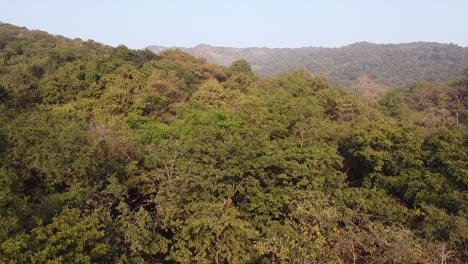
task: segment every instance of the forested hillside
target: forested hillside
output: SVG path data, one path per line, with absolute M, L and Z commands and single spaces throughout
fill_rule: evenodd
M 180 51 L 166 51 L 156 54 L 149 51 L 131 50 L 123 46 L 112 48 L 92 41 L 72 40 L 6 24 L 0 25 L 0 263 L 466 263 L 468 259 L 468 115 L 467 108 L 468 72 L 447 84 L 416 82 L 407 89 L 395 90 L 381 97 L 375 105 L 370 105 L 324 78 L 299 70 L 268 78 L 257 78 L 246 61 L 236 61 L 227 67 L 218 66 Z M 447 68 L 448 76 L 460 74 Z
M 404 87 L 417 80 L 424 80 L 438 83 L 442 83 L 461 76 L 463 69 L 468 63 L 468 48 L 450 44 L 420 42 L 401 44 L 374 44 L 366 42 L 362 42 L 338 48 L 318 48 L 314 47 L 294 48 L 240 48 L 218 47 L 202 44 L 192 48 L 179 48 L 195 56 L 205 58 L 210 62 L 227 66 L 235 60 L 244 59 L 250 63 L 254 71 L 261 76 L 274 76 L 298 69 L 303 69 L 311 73 L 324 76 L 333 81 L 338 81 L 347 87 L 364 88 L 370 87 L 359 83 L 359 79 L 365 77 L 388 87 Z M 149 46 L 148 49 L 157 52 L 169 48 L 157 46 Z

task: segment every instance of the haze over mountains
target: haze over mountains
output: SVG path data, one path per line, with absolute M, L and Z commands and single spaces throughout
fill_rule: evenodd
M 296 69 L 301 68 L 315 74 L 322 75 L 333 81 L 338 81 L 349 88 L 358 90 L 363 89 L 370 89 L 374 92 L 380 89 L 385 90 L 391 87 L 404 87 L 417 80 L 425 80 L 438 83 L 442 83 L 460 76 L 468 63 L 468 48 L 452 44 L 445 44 L 429 42 L 419 42 L 399 44 L 375 44 L 367 42 L 360 42 L 346 46 L 337 48 L 310 47 L 296 48 L 261 48 L 255 47 L 247 48 L 218 47 L 202 44 L 190 48 L 151 46 L 147 47 L 150 51 L 158 52 L 169 49 L 180 49 L 195 56 L 205 58 L 210 62 L 226 66 L 239 59 L 245 59 L 251 64 L 254 71 L 261 76 L 273 76 Z

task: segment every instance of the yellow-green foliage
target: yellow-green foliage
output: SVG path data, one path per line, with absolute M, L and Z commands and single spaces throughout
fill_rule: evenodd
M 112 48 L 91 41 L 71 40 L 0 23 L 0 199 L 0 263 L 439 263 L 468 261 L 467 244 L 468 135 L 466 130 L 466 76 L 446 88 L 418 82 L 407 91 L 394 91 L 383 97 L 378 106 L 371 106 L 324 79 L 300 70 L 269 79 L 257 78 L 246 61 L 238 61 L 226 69 L 179 51 L 167 51 L 157 55 L 147 51 L 131 50 L 123 46 Z

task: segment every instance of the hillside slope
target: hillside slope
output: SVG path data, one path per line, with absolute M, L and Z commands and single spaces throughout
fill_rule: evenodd
M 322 75 L 334 81 L 338 81 L 347 86 L 354 84 L 360 78 L 365 76 L 378 83 L 389 86 L 405 86 L 417 80 L 425 80 L 439 83 L 460 77 L 464 67 L 468 66 L 468 48 L 450 44 L 420 42 L 400 44 L 374 44 L 366 42 L 362 42 L 338 48 L 319 48 L 315 47 L 293 48 L 242 48 L 216 47 L 204 44 L 198 45 L 192 48 L 179 48 L 197 57 L 205 57 L 208 61 L 226 66 L 238 59 L 245 59 L 251 64 L 254 71 L 261 76 L 273 76 L 300 68 L 304 69 L 312 73 Z M 148 49 L 157 52 L 171 48 L 156 46 L 149 46 Z
M 272 78 L 258 78 L 244 60 L 226 68 L 180 51 L 165 51 L 159 54 L 120 46 L 113 48 L 91 41 L 74 40 L 0 23 L 0 191 L 0 263 L 351 263 L 468 263 L 467 239 L 468 235 L 468 128 L 468 71 L 448 87 L 419 82 L 404 90 L 395 90 L 385 95 L 375 107 L 323 78 L 298 70 Z M 363 77 L 361 83 L 378 87 Z

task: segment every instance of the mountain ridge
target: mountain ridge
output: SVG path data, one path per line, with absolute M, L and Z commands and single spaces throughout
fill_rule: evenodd
M 292 47 L 278 47 L 256 46 L 252 46 L 240 47 L 230 46 L 214 45 L 206 43 L 200 43 L 193 46 L 175 46 L 153 45 L 147 45 L 144 49 L 158 48 L 167 49 L 191 49 L 199 47 L 225 48 L 236 49 L 268 49 L 272 50 L 283 49 L 303 49 L 307 48 L 324 49 L 337 49 L 352 46 L 364 45 L 379 46 L 397 46 L 417 44 L 426 44 L 445 45 L 454 46 L 462 48 L 468 48 L 468 46 L 464 46 L 454 43 L 447 43 L 431 41 L 416 41 L 396 43 L 378 43 L 367 41 L 358 41 L 356 42 L 339 46 L 316 46 L 312 45 L 308 46 Z
M 281 48 L 254 47 L 242 48 L 215 46 L 204 44 L 199 44 L 193 47 L 166 47 L 153 45 L 146 48 L 156 53 L 170 49 L 179 49 L 195 56 L 204 58 L 211 62 L 226 66 L 236 60 L 243 59 L 247 61 L 252 65 L 252 69 L 260 76 L 265 77 L 274 76 L 297 69 L 303 69 L 314 74 L 321 75 L 338 82 L 349 88 L 357 85 L 359 79 L 365 76 L 375 82 L 390 87 L 405 87 L 417 80 L 425 80 L 438 83 L 443 83 L 462 75 L 463 70 L 468 64 L 468 48 L 451 43 L 447 44 L 434 42 L 418 42 L 379 44 L 363 41 L 340 47 L 321 47 Z

